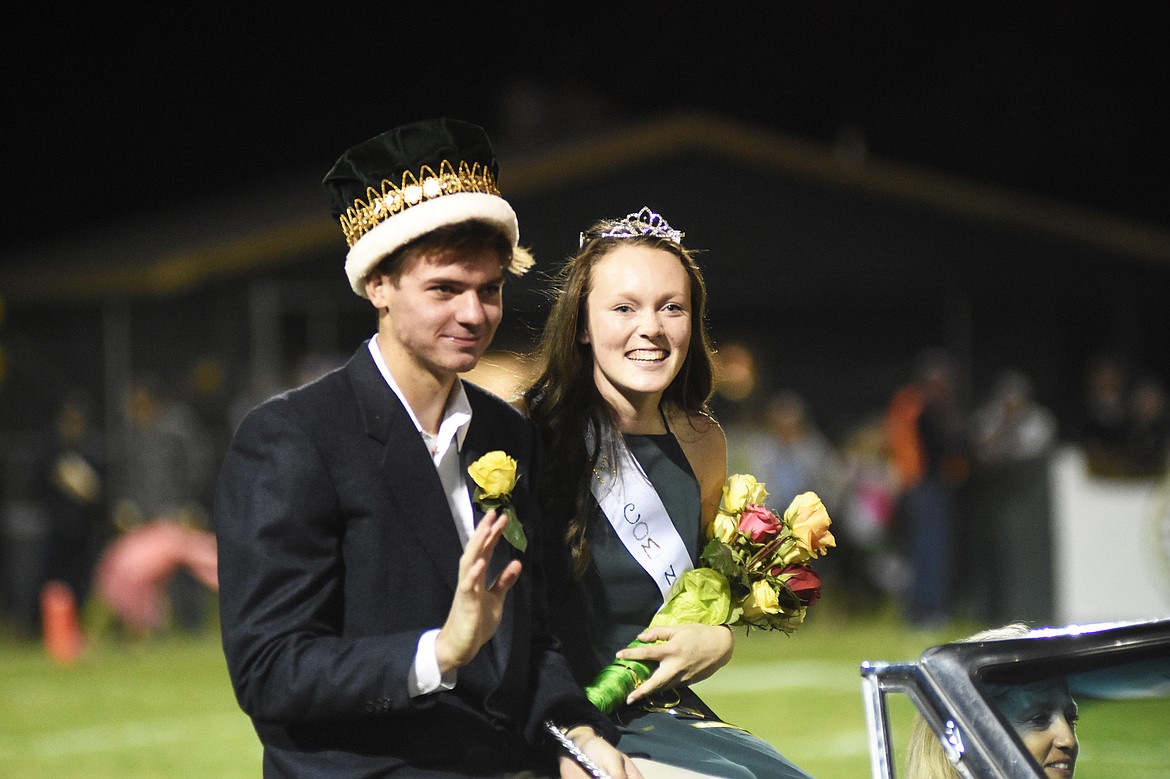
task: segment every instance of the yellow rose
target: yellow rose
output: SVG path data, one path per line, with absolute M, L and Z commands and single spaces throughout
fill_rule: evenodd
M 735 539 L 738 531 L 738 521 L 734 516 L 721 512 L 715 516 L 710 529 L 710 537 L 719 539 L 722 543 L 729 544 Z
M 806 492 L 796 496 L 785 512 L 784 520 L 792 528 L 792 532 L 800 547 L 813 557 L 825 553 L 828 547 L 835 547 L 835 539 L 829 529 L 831 520 L 820 498 L 813 492 Z
M 749 504 L 764 505 L 768 494 L 763 483 L 759 483 L 751 474 L 734 474 L 729 476 L 723 489 L 722 499 L 720 510 L 728 514 L 739 514 Z
M 502 451 L 496 450 L 484 455 L 468 467 L 468 473 L 482 492 L 481 498 L 494 499 L 506 497 L 512 492 L 516 482 L 517 461 Z
M 750 591 L 742 603 L 744 617 L 748 619 L 758 619 L 767 615 L 779 613 L 780 609 L 778 596 L 774 588 L 765 580 L 761 579 L 752 583 Z

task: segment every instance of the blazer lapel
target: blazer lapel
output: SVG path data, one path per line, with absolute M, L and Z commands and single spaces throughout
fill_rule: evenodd
M 364 344 L 347 366 L 368 435 L 383 445 L 379 469 L 394 503 L 391 519 L 409 527 L 453 592 L 457 584 L 458 562 L 462 548 L 441 482 L 426 446 L 402 403 L 386 383 Z

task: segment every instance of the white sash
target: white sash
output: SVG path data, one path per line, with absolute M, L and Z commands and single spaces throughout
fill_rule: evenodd
M 639 464 L 618 435 L 613 453 L 618 463 L 611 463 L 606 453 L 600 456 L 591 485 L 592 493 L 617 535 L 631 555 L 649 574 L 665 599 L 678 577 L 693 567 L 690 556 L 661 499 Z

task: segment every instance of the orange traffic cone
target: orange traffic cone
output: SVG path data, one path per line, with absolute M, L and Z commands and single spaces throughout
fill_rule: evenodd
M 45 585 L 41 593 L 42 630 L 44 643 L 47 653 L 60 665 L 68 666 L 76 662 L 83 652 L 83 637 L 78 616 L 76 599 L 70 587 L 59 581 L 52 581 Z

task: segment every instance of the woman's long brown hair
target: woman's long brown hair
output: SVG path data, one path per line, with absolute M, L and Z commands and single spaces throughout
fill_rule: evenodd
M 589 240 L 558 272 L 549 287 L 554 301 L 538 346 L 536 377 L 522 394 L 528 412 L 541 432 L 544 456 L 540 493 L 545 520 L 565 523 L 564 538 L 572 553 L 576 574 L 582 573 L 590 560 L 585 529 L 598 510 L 591 497 L 590 484 L 604 437 L 616 434 L 611 412 L 594 384 L 592 347 L 580 339 L 586 320 L 586 307 L 595 265 L 618 246 L 644 246 L 665 250 L 678 257 L 690 280 L 692 330 L 686 357 L 680 371 L 663 394 L 662 404 L 690 412 L 709 413 L 707 405 L 714 388 L 713 350 L 705 323 L 706 285 L 692 252 L 669 240 L 649 235 L 633 237 L 600 237 Z M 586 235 L 601 233 L 605 222 L 598 222 Z M 587 444 L 587 430 L 592 437 L 593 447 Z

